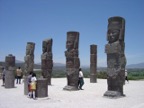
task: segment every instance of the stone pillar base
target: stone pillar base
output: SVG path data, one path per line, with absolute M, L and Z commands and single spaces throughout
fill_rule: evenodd
M 65 90 L 70 91 L 74 91 L 78 90 L 78 87 L 72 86 L 66 86 L 62 89 Z
M 15 78 L 14 71 L 11 71 L 7 70 L 5 74 L 5 88 L 15 88 Z
M 112 98 L 116 98 L 125 97 L 125 95 L 120 93 L 121 92 L 115 91 L 106 91 L 104 94 L 104 96 Z
M 48 83 L 46 78 L 39 78 L 37 81 L 36 87 L 37 85 L 36 92 L 36 97 L 40 98 L 47 97 L 48 97 Z
M 28 95 L 28 77 L 26 75 L 24 78 L 24 95 Z
M 97 83 L 97 80 L 96 75 L 90 75 L 90 83 Z

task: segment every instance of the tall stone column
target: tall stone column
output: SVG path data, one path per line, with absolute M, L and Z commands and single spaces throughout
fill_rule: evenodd
M 91 45 L 90 46 L 90 82 L 92 83 L 96 83 L 97 81 L 97 45 L 93 45 L 95 44 Z
M 48 83 L 46 84 L 51 85 L 52 70 L 53 66 L 53 59 L 52 48 L 53 40 L 51 39 L 45 39 L 42 44 L 43 54 L 42 52 L 41 59 L 41 64 L 42 74 L 43 78 L 47 78 Z
M 25 63 L 24 66 L 24 77 L 25 75 L 24 80 L 24 94 L 27 95 L 28 93 L 28 78 L 27 78 L 30 72 L 33 72 L 34 66 L 34 57 L 35 43 L 31 42 L 27 42 L 26 49 L 26 56 L 24 58 Z
M 6 56 L 5 61 L 6 65 L 5 69 L 6 67 L 5 80 L 5 88 L 14 88 L 15 86 L 15 56 L 11 55 L 13 54 L 8 54 L 10 55 Z
M 67 32 L 67 36 L 66 47 L 67 50 L 65 51 L 66 63 L 66 69 L 67 81 L 67 85 L 62 89 L 67 90 L 78 90 L 78 81 L 79 69 L 80 65 L 79 54 L 78 47 L 79 49 L 79 32 L 69 31 L 71 32 Z
M 105 52 L 107 55 L 107 79 L 108 89 L 104 94 L 104 96 L 113 97 L 119 97 L 124 96 L 123 91 L 123 86 L 125 79 L 125 68 L 126 64 L 125 51 L 124 53 L 125 49 L 124 37 L 125 31 L 125 19 L 121 17 L 117 17 L 117 16 L 115 17 L 111 17 L 108 19 L 108 23 L 107 38 L 108 44 L 105 45 Z

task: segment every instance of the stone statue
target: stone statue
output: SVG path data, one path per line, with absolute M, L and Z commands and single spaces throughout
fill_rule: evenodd
M 90 46 L 90 82 L 92 83 L 96 83 L 97 81 L 97 75 L 96 77 L 97 73 L 97 45 L 93 45 L 95 44 L 91 45 Z
M 34 65 L 34 53 L 35 47 L 35 43 L 31 42 L 27 42 L 26 51 L 26 56 L 24 58 L 25 63 L 24 66 L 25 67 L 24 72 L 26 76 L 29 75 L 30 72 L 33 71 Z
M 47 39 L 43 41 L 42 46 L 43 52 L 41 56 L 41 64 L 42 74 L 43 78 L 47 78 L 48 82 L 48 85 L 51 85 L 51 79 L 52 73 L 53 63 L 53 59 L 52 48 L 53 40 L 51 39 Z
M 78 77 L 79 73 L 80 61 L 78 56 L 79 56 L 78 50 L 79 44 L 79 32 L 75 32 L 71 31 L 73 32 L 67 32 L 67 38 L 66 47 L 67 51 L 65 51 L 66 63 L 66 68 L 67 82 L 67 86 L 64 87 L 64 90 L 77 90 L 78 88 Z
M 26 56 L 24 58 L 25 63 L 24 66 L 24 94 L 27 95 L 28 93 L 28 76 L 30 72 L 33 72 L 34 66 L 34 57 L 35 43 L 31 42 L 27 42 L 26 49 Z
M 11 55 L 13 54 L 8 54 L 10 55 L 6 56 L 5 61 L 6 65 L 5 66 L 6 71 L 5 76 L 5 88 L 14 88 L 15 84 L 15 56 Z
M 123 91 L 123 86 L 125 78 L 125 68 L 126 64 L 125 51 L 124 53 L 125 47 L 124 38 L 125 26 L 125 22 L 124 18 L 115 16 L 117 17 L 112 17 L 108 19 L 108 25 L 107 38 L 108 44 L 106 44 L 105 48 L 105 52 L 107 55 L 107 77 L 108 89 L 105 93 L 104 96 L 113 97 L 117 97 L 124 96 Z

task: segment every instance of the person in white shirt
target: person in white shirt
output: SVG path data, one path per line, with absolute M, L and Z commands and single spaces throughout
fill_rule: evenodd
M 31 94 L 34 100 L 35 98 L 36 100 L 35 92 L 36 94 L 36 82 L 37 80 L 36 75 L 37 74 L 33 73 L 31 79 L 30 87 L 31 85 L 30 89 L 31 87 Z
M 83 90 L 82 87 L 84 85 L 84 81 L 83 77 L 84 79 L 83 73 L 81 67 L 79 70 L 79 78 L 78 85 L 78 89 Z
M 31 98 L 31 88 L 30 83 L 31 85 L 31 80 L 33 72 L 34 71 L 31 71 L 28 76 L 27 85 L 28 83 L 28 97 Z

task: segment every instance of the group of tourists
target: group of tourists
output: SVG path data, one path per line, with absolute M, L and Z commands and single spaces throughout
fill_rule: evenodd
M 28 83 L 27 81 L 28 87 L 28 97 L 31 98 L 36 99 L 36 80 L 37 82 L 36 74 L 32 71 L 31 71 L 28 76 Z M 16 84 L 21 84 L 21 79 L 23 74 L 22 73 L 21 67 L 18 67 L 17 71 L 16 69 Z
M 36 84 L 37 80 L 36 75 L 34 72 L 30 72 L 28 76 L 28 80 L 27 85 L 28 83 L 28 97 L 31 98 L 36 99 Z M 84 84 L 84 76 L 81 68 L 79 68 L 79 73 L 78 86 L 78 90 L 85 90 L 82 88 Z M 23 75 L 21 67 L 18 67 L 16 70 L 16 84 L 21 84 L 22 75 Z M 5 84 L 5 75 L 6 71 L 5 68 L 2 68 L 2 75 L 3 85 L 2 86 L 6 85 Z M 126 79 L 128 83 L 129 81 L 127 75 L 127 70 L 125 70 L 125 81 Z
M 23 75 L 21 68 L 22 67 L 18 67 L 16 70 L 16 84 L 21 84 L 21 80 Z M 5 78 L 6 70 L 3 66 L 2 71 L 2 80 L 3 82 L 2 86 L 5 86 Z

